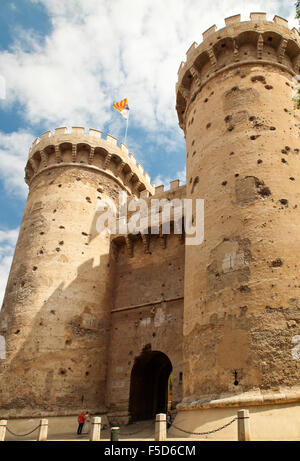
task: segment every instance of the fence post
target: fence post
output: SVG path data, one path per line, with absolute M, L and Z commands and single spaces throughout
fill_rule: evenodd
M 111 435 L 110 440 L 113 441 L 119 441 L 119 437 L 120 429 L 119 427 L 111 427 Z
M 0 442 L 3 441 L 5 441 L 6 428 L 7 424 L 7 420 L 0 420 Z
M 39 433 L 38 431 L 37 441 L 45 441 L 47 440 L 48 430 L 48 419 L 41 419 L 40 422 Z
M 243 410 L 238 410 L 237 414 L 238 422 L 238 441 L 249 441 L 251 440 L 250 431 L 250 423 L 249 410 L 247 410 L 241 409 Z
M 90 435 L 89 440 L 92 441 L 100 441 L 101 427 L 101 417 L 93 417 L 91 423 Z
M 163 414 L 161 413 L 156 415 L 155 428 L 155 441 L 165 441 L 166 439 L 166 414 Z

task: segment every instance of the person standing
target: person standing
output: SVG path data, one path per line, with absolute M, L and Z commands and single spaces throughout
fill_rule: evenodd
M 85 415 L 84 425 L 83 426 L 82 430 L 82 434 L 89 434 L 90 430 L 90 418 L 91 420 L 89 412 L 87 411 Z
M 167 429 L 169 429 L 172 423 L 172 419 L 170 411 L 168 409 L 166 417 L 167 425 Z
M 85 415 L 84 412 L 80 412 L 82 413 L 78 416 L 78 424 L 79 422 L 77 433 L 79 435 L 81 434 L 85 419 Z

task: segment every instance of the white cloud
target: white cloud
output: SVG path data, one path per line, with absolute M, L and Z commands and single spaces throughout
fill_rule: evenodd
M 12 261 L 14 250 L 18 235 L 20 229 L 16 228 L 17 229 L 5 230 L 0 230 L 0 310 L 1 308 L 3 299 L 6 287 L 8 277 Z
M 29 147 L 30 147 L 34 138 L 33 134 L 23 131 L 15 132 L 7 134 L 0 131 L 0 163 L 1 167 L 0 172 L 0 177 L 4 184 L 5 189 L 13 196 L 18 196 L 25 197 L 27 194 L 27 186 L 24 181 L 24 170 L 28 154 Z M 1 235 L 0 237 L 0 243 L 1 241 Z
M 124 127 L 118 114 L 112 110 L 112 103 L 127 96 L 131 111 L 128 141 L 132 141 L 132 129 L 142 129 L 146 143 L 151 142 L 154 149 L 166 152 L 184 150 L 183 134 L 179 129 L 175 108 L 175 86 L 179 64 L 185 57 L 186 51 L 194 41 L 201 42 L 202 32 L 215 23 L 219 28 L 224 27 L 224 18 L 241 12 L 242 20 L 248 20 L 250 11 L 267 11 L 269 20 L 278 13 L 290 20 L 290 27 L 297 26 L 294 4 L 289 0 L 253 0 L 250 5 L 247 0 L 215 0 L 212 9 L 210 0 L 120 0 L 30 0 L 34 3 L 43 4 L 53 26 L 44 40 L 32 30 L 15 28 L 15 42 L 9 50 L 0 52 L 0 68 L 6 82 L 6 99 L 0 103 L 7 108 L 17 107 L 30 131 L 34 132 L 38 128 L 53 129 L 58 126 L 71 125 L 106 129 L 116 136 L 123 137 Z M 19 131 L 11 134 L 0 133 L 0 161 L 2 166 L 0 176 L 4 180 L 6 189 L 16 194 L 26 194 L 26 187 L 23 181 L 25 164 L 28 148 L 35 137 L 29 132 Z M 143 161 L 143 146 L 139 146 L 141 156 Z
M 220 27 L 224 27 L 224 17 L 242 12 L 242 19 L 247 20 L 250 11 L 268 11 L 270 20 L 275 13 L 283 11 L 290 16 L 291 26 L 296 24 L 294 7 L 289 0 L 253 0 L 250 5 L 244 0 L 215 0 L 213 9 L 210 1 L 182 0 L 115 0 L 111 2 L 104 0 L 31 0 L 35 3 L 43 3 L 50 16 L 53 28 L 42 45 L 39 37 L 34 37 L 33 33 L 18 34 L 15 45 L 11 51 L 0 53 L 0 67 L 7 80 L 8 103 L 20 102 L 25 109 L 24 115 L 31 124 L 43 123 L 47 128 L 59 124 L 91 125 L 100 128 L 116 116 L 111 110 L 112 101 L 127 96 L 132 110 L 133 124 L 151 131 L 170 131 L 177 125 L 175 106 L 175 86 L 179 64 L 185 57 L 185 53 L 193 41 L 201 41 L 201 33 L 215 22 Z M 32 51 L 28 52 L 28 43 Z
M 186 180 L 186 171 L 185 167 L 183 170 L 177 172 L 174 179 L 167 175 L 159 175 L 154 178 L 153 182 L 154 182 L 156 186 L 163 185 L 165 185 L 165 190 L 168 190 L 170 181 L 174 180 L 175 179 L 179 179 L 180 181 L 180 185 L 181 185 L 185 184 Z
M 28 191 L 23 179 L 28 149 L 34 138 L 33 132 L 38 125 L 50 130 L 60 125 L 80 125 L 102 129 L 106 123 L 115 135 L 123 135 L 124 126 L 110 107 L 114 101 L 127 97 L 131 111 L 130 119 L 131 127 L 144 129 L 146 141 L 165 151 L 183 149 L 183 137 L 179 130 L 175 109 L 175 86 L 179 64 L 185 57 L 186 51 L 194 41 L 201 42 L 202 32 L 215 23 L 220 28 L 224 27 L 224 18 L 241 12 L 243 21 L 248 20 L 250 11 L 267 11 L 269 21 L 276 13 L 287 18 L 291 27 L 299 27 L 295 17 L 294 2 L 289 0 L 251 0 L 215 0 L 213 4 L 208 0 L 115 0 L 30 0 L 34 3 L 43 4 L 51 20 L 52 28 L 44 40 L 32 30 L 15 28 L 15 42 L 9 50 L 0 52 L 0 64 L 1 74 L 5 79 L 7 94 L 1 105 L 8 108 L 18 107 L 27 125 L 32 127 L 29 131 L 21 130 L 7 134 L 0 131 L 0 176 L 6 189 L 12 194 L 24 197 Z M 3 294 L 11 262 L 18 229 L 0 232 L 0 298 Z M 166 185 L 174 178 L 164 174 L 156 177 L 153 182 Z M 185 170 L 181 170 L 175 176 L 185 181 Z M 143 151 L 143 147 L 136 143 L 136 149 Z M 9 5 L 14 8 L 15 2 Z

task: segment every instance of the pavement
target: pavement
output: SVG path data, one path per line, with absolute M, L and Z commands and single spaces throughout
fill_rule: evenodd
M 126 425 L 120 426 L 119 441 L 154 441 L 154 432 L 155 424 L 154 420 L 148 420 L 146 421 L 140 421 Z M 89 434 L 84 434 L 78 435 L 75 433 L 61 433 L 59 434 L 49 434 L 47 440 L 50 441 L 89 441 Z M 18 438 L 6 433 L 6 441 L 16 441 L 21 440 L 32 441 L 36 440 L 37 433 L 34 433 L 30 436 L 25 438 L 23 437 Z M 101 441 L 110 441 L 110 427 L 101 430 Z M 200 438 L 196 439 L 186 438 L 168 438 L 167 441 L 184 441 L 201 440 Z

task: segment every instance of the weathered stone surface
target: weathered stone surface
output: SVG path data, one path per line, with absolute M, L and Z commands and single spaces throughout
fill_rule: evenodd
M 264 13 L 251 13 L 251 21 L 241 22 L 239 15 L 226 19 L 226 27 L 217 32 L 215 25 L 205 32 L 203 44 L 193 44 L 179 70 L 177 89 L 177 109 L 180 125 L 185 132 L 187 153 L 187 185 L 183 187 L 173 180 L 167 192 L 163 185 L 151 186 L 149 177 L 124 144 L 118 147 L 116 138 L 109 135 L 103 140 L 99 131 L 73 127 L 71 134 L 64 127 L 45 133 L 33 143 L 25 170 L 29 193 L 0 318 L 0 408 L 2 417 L 71 415 L 85 408 L 94 414 L 107 414 L 113 424 L 126 423 L 144 401 L 137 382 L 152 381 L 151 366 L 164 369 L 154 377 L 166 384 L 171 368 L 173 372 L 173 408 L 179 401 L 179 426 L 197 431 L 196 412 L 205 428 L 213 421 L 232 416 L 231 407 L 268 405 L 294 415 L 299 401 L 300 333 L 300 294 L 298 254 L 300 250 L 300 193 L 297 176 L 299 157 L 299 111 L 295 110 L 292 96 L 293 76 L 299 73 L 300 52 L 298 35 L 278 16 L 270 23 Z M 171 235 L 165 235 L 159 225 L 155 236 L 143 232 L 110 237 L 97 234 L 96 203 L 108 197 L 117 205 L 119 191 L 125 191 L 129 197 L 167 199 L 205 199 L 205 241 L 199 246 L 185 246 L 182 236 L 175 235 L 173 221 Z M 155 411 L 165 413 L 162 402 L 156 402 Z M 257 409 L 258 421 L 264 412 Z M 145 414 L 155 410 L 145 407 Z
M 180 126 L 184 129 L 187 146 L 187 197 L 205 198 L 205 242 L 199 247 L 186 247 L 183 355 L 183 402 L 210 400 L 232 394 L 239 395 L 257 388 L 263 390 L 276 390 L 282 385 L 292 390 L 299 380 L 298 337 L 300 331 L 298 302 L 300 285 L 297 255 L 300 250 L 300 221 L 298 203 L 300 192 L 294 183 L 298 162 L 299 136 L 298 111 L 294 109 L 291 89 L 293 76 L 300 71 L 297 64 L 300 54 L 299 39 L 281 23 L 259 22 L 254 22 L 228 24 L 226 28 L 210 34 L 181 68 L 177 88 L 184 82 L 193 95 L 183 104 L 179 90 L 177 100 L 185 110 L 178 111 Z M 218 62 L 213 70 L 205 53 L 212 45 Z M 194 84 L 195 67 L 202 82 Z M 288 40 L 290 48 L 280 46 L 282 39 Z M 233 41 L 236 45 L 239 58 L 237 62 Z M 280 50 L 280 64 L 276 57 Z

